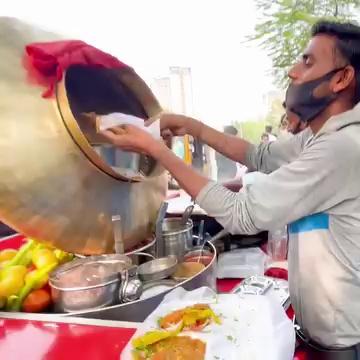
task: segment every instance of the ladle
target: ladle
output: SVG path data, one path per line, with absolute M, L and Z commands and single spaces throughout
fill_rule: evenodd
M 165 246 L 163 234 L 163 225 L 164 219 L 166 215 L 168 204 L 167 202 L 163 202 L 159 210 L 158 217 L 157 217 L 155 233 L 156 239 L 156 258 L 159 258 L 164 257 L 165 253 Z

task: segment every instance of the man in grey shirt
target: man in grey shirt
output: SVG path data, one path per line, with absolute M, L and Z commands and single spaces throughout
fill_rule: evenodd
M 147 133 L 132 126 L 125 127 L 125 131 L 115 128 L 104 133 L 109 140 L 121 148 L 148 153 L 160 162 L 209 215 L 213 216 L 231 233 L 253 234 L 265 230 L 269 230 L 289 224 L 290 235 L 289 246 L 289 277 L 291 300 L 299 323 L 309 338 L 326 347 L 337 348 L 347 348 L 360 343 L 360 106 L 360 28 L 355 25 L 321 22 L 314 26 L 311 39 L 301 60 L 289 71 L 290 83 L 286 97 L 286 107 L 308 125 L 307 129 L 288 140 L 275 142 L 257 147 L 239 138 L 223 134 L 193 119 L 178 115 L 162 115 L 161 120 L 161 130 L 170 130 L 175 135 L 191 134 L 228 157 L 245 165 L 251 170 L 262 171 L 256 182 L 235 193 L 195 172 L 169 151 L 163 143 L 155 140 Z

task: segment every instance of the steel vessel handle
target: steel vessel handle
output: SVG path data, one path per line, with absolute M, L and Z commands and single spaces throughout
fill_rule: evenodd
M 155 234 L 156 236 L 156 244 L 155 248 L 156 256 L 157 258 L 162 257 L 165 255 L 165 246 L 162 227 L 163 227 L 163 223 L 167 210 L 168 206 L 168 202 L 163 202 L 160 208 L 157 219 L 156 224 Z

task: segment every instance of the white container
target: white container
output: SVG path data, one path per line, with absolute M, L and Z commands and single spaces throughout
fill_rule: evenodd
M 249 248 L 245 249 L 238 249 L 230 252 L 226 252 L 219 255 L 218 259 L 217 278 L 244 278 L 255 275 L 264 275 L 265 262 L 267 257 L 265 253 L 259 248 Z

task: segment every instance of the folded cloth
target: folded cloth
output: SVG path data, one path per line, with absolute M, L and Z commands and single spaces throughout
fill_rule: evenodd
M 113 56 L 102 51 L 82 41 L 76 40 L 67 40 L 65 41 L 60 41 L 36 43 L 28 44 L 25 48 L 25 53 L 23 61 L 25 67 L 28 72 L 28 77 L 29 81 L 47 87 L 42 96 L 48 98 L 54 95 L 55 84 L 62 79 L 63 73 L 66 69 L 73 65 L 85 65 L 112 69 L 128 67 L 129 66 L 123 63 Z

